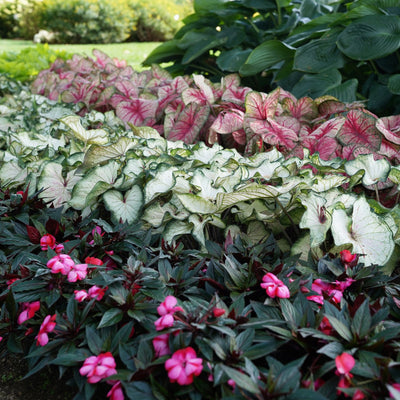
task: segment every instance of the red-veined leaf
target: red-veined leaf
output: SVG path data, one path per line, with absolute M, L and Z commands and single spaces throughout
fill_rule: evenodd
M 116 82 L 115 83 L 115 88 L 122 94 L 127 98 L 137 98 L 139 95 L 139 90 L 138 86 L 133 84 L 130 80 L 124 79 L 125 80 L 120 80 Z
M 396 165 L 400 164 L 400 146 L 396 145 L 391 142 L 388 141 L 384 138 L 383 137 L 379 153 L 380 154 L 386 157 L 390 160 L 393 160 L 393 164 Z
M 267 95 L 265 93 L 261 93 L 253 91 L 247 94 L 245 102 L 246 111 L 246 115 L 248 118 L 252 118 L 260 120 L 265 120 L 274 117 L 278 104 L 279 97 L 280 93 L 280 89 L 277 89 Z
M 274 146 L 285 147 L 290 150 L 294 147 L 298 139 L 296 132 L 291 129 L 279 124 L 279 123 L 272 119 L 269 119 L 265 121 L 260 121 L 254 120 L 254 122 L 250 122 L 250 128 L 254 133 L 258 134 L 262 138 L 264 142 Z
M 357 146 L 358 145 L 353 145 L 351 146 L 344 146 L 342 149 L 342 158 L 344 159 L 351 160 L 355 159 L 358 155 L 365 154 L 369 154 L 373 152 L 369 148 Z
M 391 116 L 385 117 L 379 119 L 376 123 L 377 128 L 385 137 L 389 141 L 395 144 L 400 145 L 400 115 L 395 115 Z
M 195 103 L 191 103 L 181 110 L 176 113 L 173 117 L 165 118 L 164 127 L 165 136 L 167 139 L 172 141 L 181 140 L 187 143 L 193 143 L 198 136 L 201 129 L 207 120 L 210 112 L 209 108 Z
M 155 117 L 158 105 L 158 101 L 139 98 L 119 103 L 116 107 L 116 115 L 122 120 L 126 123 L 132 124 L 136 126 L 151 125 L 155 123 Z
M 286 97 L 283 101 L 282 104 L 284 111 L 286 111 L 293 117 L 299 120 L 312 120 L 318 116 L 318 110 L 317 106 L 314 102 L 310 97 L 303 97 L 294 102 L 291 98 Z
M 214 104 L 215 100 L 212 88 L 202 75 L 194 75 L 193 78 L 195 83 L 198 88 L 189 88 L 185 90 L 182 94 L 182 98 L 185 104 L 185 105 L 189 104 L 193 102 L 201 105 Z
M 381 142 L 381 135 L 375 126 L 376 120 L 373 116 L 359 110 L 352 110 L 348 112 L 345 122 L 337 135 L 338 140 L 345 146 L 367 147 L 368 148 L 376 151 L 380 148 Z
M 210 129 L 215 131 L 221 134 L 228 134 L 236 131 L 243 128 L 244 114 L 241 110 L 233 110 L 225 113 L 223 112 L 218 115 L 216 119 L 213 123 Z

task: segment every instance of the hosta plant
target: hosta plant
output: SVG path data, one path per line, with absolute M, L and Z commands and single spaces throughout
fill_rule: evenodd
M 366 266 L 360 262 L 360 256 L 344 249 L 338 257 L 327 255 L 318 260 L 303 261 L 284 253 L 271 235 L 260 244 L 238 237 L 216 242 L 206 241 L 204 250 L 197 250 L 178 242 L 166 243 L 158 234 L 139 225 L 114 224 L 102 218 L 107 216 L 99 209 L 85 216 L 71 209 L 47 208 L 37 193 L 0 191 L 1 242 L 7 245 L 1 250 L 0 287 L 0 351 L 19 353 L 27 358 L 30 376 L 49 365 L 58 369 L 61 378 L 72 386 L 76 400 L 97 398 L 124 399 L 233 399 L 337 399 L 341 398 L 366 399 L 396 398 L 399 394 L 400 372 L 398 365 L 398 334 L 400 327 L 398 298 L 400 289 L 398 276 L 383 275 L 380 266 Z
M 145 61 L 146 65 L 164 62 L 174 62 L 168 69 L 176 75 L 200 73 L 215 81 L 232 72 L 239 73 L 247 85 L 258 91 L 270 91 L 279 86 L 299 97 L 308 96 L 313 98 L 328 94 L 337 97 L 342 101 L 367 100 L 368 109 L 381 115 L 389 115 L 400 111 L 398 103 L 400 69 L 398 60 L 400 17 L 399 3 L 395 0 L 365 0 L 343 1 L 318 0 L 252 1 L 244 0 L 226 1 L 194 0 L 195 13 L 184 21 L 186 25 L 178 31 L 173 40 L 163 43 L 153 51 Z

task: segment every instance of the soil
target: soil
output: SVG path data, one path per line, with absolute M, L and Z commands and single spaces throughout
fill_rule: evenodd
M 43 369 L 36 374 L 23 380 L 20 379 L 28 372 L 27 363 L 21 356 L 13 354 L 8 354 L 0 357 L 0 400 L 72 400 L 76 394 L 76 390 L 66 385 L 63 381 L 58 379 L 58 373 L 57 369 L 48 367 Z

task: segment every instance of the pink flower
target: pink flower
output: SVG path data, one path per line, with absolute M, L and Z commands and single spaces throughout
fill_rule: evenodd
M 34 301 L 36 302 L 28 303 L 24 303 L 22 304 L 23 308 L 23 311 L 19 314 L 17 322 L 20 324 L 33 317 L 36 311 L 40 310 L 40 301 Z
M 340 355 L 339 355 L 335 358 L 335 362 L 338 374 L 347 375 L 348 375 L 354 366 L 355 364 L 355 360 L 353 356 L 348 353 L 345 352 Z
M 86 278 L 87 274 L 87 264 L 74 264 L 68 274 L 68 278 L 67 278 L 69 282 L 75 282 L 78 280 L 82 280 Z
M 225 310 L 220 308 L 214 308 L 213 310 L 213 314 L 216 318 L 221 316 L 225 314 Z
M 42 236 L 40 240 L 41 250 L 46 251 L 48 250 L 48 248 L 54 249 L 56 245 L 56 240 L 54 236 L 50 234 L 44 234 L 46 235 Z
M 157 308 L 158 313 L 162 316 L 167 314 L 176 312 L 177 311 L 182 311 L 184 310 L 180 307 L 175 305 L 177 304 L 177 299 L 173 296 L 167 296 L 164 301 Z
M 108 287 L 102 288 L 99 287 L 95 285 L 88 290 L 88 294 L 90 298 L 95 299 L 99 301 L 102 299 Z
M 353 254 L 348 250 L 342 250 L 340 253 L 340 257 L 342 264 L 346 267 L 344 268 L 353 267 L 356 265 L 357 265 L 358 260 L 358 256 L 357 254 Z
M 155 326 L 157 331 L 162 330 L 166 328 L 172 327 L 174 324 L 174 317 L 172 313 L 171 314 L 167 314 L 162 316 L 154 322 Z
M 75 290 L 74 292 L 75 298 L 78 302 L 82 302 L 83 301 L 87 298 L 88 298 L 88 293 L 84 290 Z
M 6 283 L 9 288 L 14 282 L 15 282 L 19 280 L 21 278 L 13 278 L 9 280 L 6 282 Z
M 364 393 L 359 389 L 357 389 L 355 393 L 353 395 L 352 400 L 363 400 L 365 397 Z
M 262 279 L 264 283 L 261 283 L 260 286 L 265 289 L 266 289 L 266 293 L 272 298 L 278 297 L 281 298 L 288 298 L 290 297 L 290 293 L 288 287 L 284 285 L 282 281 L 278 279 L 275 275 L 271 273 L 267 273 Z
M 110 391 L 107 393 L 107 397 L 110 397 L 111 400 L 124 400 L 124 395 L 122 389 L 121 382 L 119 381 L 117 381 L 112 387 Z
M 55 252 L 58 254 L 60 254 L 64 249 L 64 245 L 62 244 L 57 244 L 54 248 Z
M 50 268 L 52 273 L 57 274 L 55 273 L 60 273 L 63 275 L 68 275 L 74 265 L 75 265 L 74 262 L 69 255 L 63 254 L 59 254 L 51 258 L 47 263 L 47 267 Z
M 82 366 L 79 371 L 82 376 L 87 375 L 87 381 L 90 383 L 96 383 L 103 379 L 108 377 L 117 373 L 116 369 L 116 363 L 111 353 L 107 351 L 106 353 L 102 353 L 97 356 L 92 356 L 87 358 L 84 362 Z
M 90 246 L 95 244 L 95 240 L 94 239 L 97 237 L 102 238 L 100 237 L 104 236 L 105 232 L 102 232 L 102 231 L 101 227 L 97 226 L 91 231 L 91 232 L 93 239 L 93 240 L 89 241 Z
M 201 358 L 197 358 L 195 351 L 192 347 L 188 347 L 183 349 L 177 350 L 172 356 L 172 357 L 165 362 L 165 367 L 168 372 L 168 377 L 172 383 L 176 382 L 180 385 L 190 385 L 193 381 L 193 377 L 199 375 L 202 371 L 203 367 Z
M 95 265 L 99 266 L 103 264 L 103 261 L 101 259 L 94 257 L 86 257 L 85 262 L 86 264 Z
M 152 341 L 156 356 L 159 357 L 170 353 L 169 344 L 169 334 L 163 334 L 154 338 Z
M 393 389 L 400 392 L 400 383 L 394 383 L 391 385 Z M 390 398 L 394 398 L 394 397 L 390 392 Z
M 38 335 L 36 336 L 37 340 L 37 345 L 45 346 L 48 342 L 49 339 L 47 334 L 53 331 L 56 325 L 56 314 L 52 315 L 54 316 L 47 315 L 44 320 L 40 327 Z
M 346 280 L 341 282 L 340 281 L 336 281 L 333 283 L 324 282 L 320 279 L 316 279 L 312 284 L 312 290 L 319 295 L 315 295 L 307 296 L 307 299 L 318 303 L 323 305 L 324 301 L 323 293 L 332 298 L 333 301 L 337 304 L 339 304 L 343 296 L 343 291 L 351 285 L 355 280 L 351 278 L 346 278 Z

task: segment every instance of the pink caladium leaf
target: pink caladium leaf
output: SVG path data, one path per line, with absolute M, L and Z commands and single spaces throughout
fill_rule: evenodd
M 387 161 L 391 161 L 393 165 L 397 165 L 400 164 L 400 145 L 397 145 L 392 142 L 390 142 L 384 138 L 383 137 L 379 153 L 380 154 L 384 156 L 389 160 Z
M 96 102 L 101 91 L 102 90 L 100 84 L 99 77 L 89 82 L 82 78 L 79 79 L 77 78 L 70 87 L 61 94 L 61 99 L 66 103 L 77 103 L 81 102 L 85 104 L 88 109 L 92 103 Z
M 114 87 L 110 86 L 110 87 L 105 88 L 100 94 L 94 106 L 95 109 L 99 111 L 104 112 L 111 110 L 110 105 L 111 99 L 115 91 Z
M 400 145 L 400 115 L 394 115 L 392 116 L 384 117 L 377 120 L 376 125 L 377 129 L 382 133 L 387 140 L 395 144 Z
M 358 155 L 365 154 L 370 154 L 374 152 L 370 149 L 366 147 L 362 147 L 357 145 L 350 145 L 348 146 L 343 146 L 342 151 L 342 158 L 344 159 L 351 160 L 355 159 Z
M 193 75 L 194 82 L 197 88 L 189 88 L 185 90 L 182 94 L 182 99 L 186 105 L 192 103 L 203 105 L 212 105 L 215 101 L 214 94 L 210 83 L 201 75 Z
M 157 100 L 153 100 L 138 98 L 133 99 L 119 103 L 116 107 L 116 114 L 120 119 L 126 123 L 126 125 L 131 124 L 137 126 L 152 126 L 156 122 L 155 117 L 158 105 Z
M 337 135 L 338 140 L 345 146 L 366 147 L 374 151 L 379 150 L 381 144 L 382 136 L 375 126 L 376 120 L 373 116 L 360 110 L 352 110 L 347 113 L 346 120 L 342 127 L 339 131 Z
M 209 107 L 205 107 L 195 103 L 190 103 L 181 110 L 178 109 L 177 113 L 173 115 L 169 115 L 165 118 L 164 127 L 164 133 L 166 138 L 172 141 L 181 140 L 186 143 L 193 143 L 199 135 L 202 128 L 209 116 L 210 111 Z
M 157 96 L 159 100 L 159 111 L 165 110 L 168 104 L 169 104 L 181 97 L 182 92 L 188 88 L 189 86 L 183 77 L 179 76 L 171 80 L 170 84 L 159 87 L 158 90 Z
M 129 80 L 124 80 L 116 81 L 115 86 L 116 90 L 117 90 L 124 96 L 128 99 L 131 98 L 135 98 L 139 97 L 139 87 Z
M 114 63 L 113 61 L 108 55 L 101 51 L 97 49 L 93 49 L 92 52 L 95 57 L 95 59 L 96 65 L 104 69 L 108 63 L 109 64 L 114 65 Z
M 233 110 L 231 111 L 219 113 L 216 119 L 210 128 L 218 133 L 223 134 L 228 134 L 234 132 L 243 128 L 244 116 L 244 112 L 237 110 Z
M 263 121 L 255 120 L 249 124 L 251 131 L 260 136 L 264 142 L 277 147 L 281 151 L 289 150 L 294 148 L 296 143 L 298 140 L 298 135 L 293 129 L 283 126 L 273 119 L 268 118 L 268 119 Z
M 265 93 L 261 93 L 253 91 L 247 94 L 245 102 L 246 113 L 246 117 L 250 119 L 259 120 L 265 120 L 274 117 L 277 109 L 280 91 L 278 89 L 266 95 Z
M 68 65 L 69 69 L 80 74 L 81 76 L 84 75 L 89 75 L 92 71 L 98 69 L 94 67 L 94 65 L 93 61 L 89 58 L 85 58 L 85 57 L 80 55 L 74 54 L 72 58 L 66 61 L 67 65 Z
M 241 105 L 245 103 L 246 95 L 252 90 L 247 87 L 240 87 L 240 77 L 236 74 L 231 74 L 223 78 L 221 88 L 221 99 L 222 101 L 235 103 Z
M 301 98 L 295 101 L 287 96 L 282 102 L 283 112 L 301 121 L 308 121 L 312 120 L 318 116 L 318 109 L 316 104 L 312 98 L 306 97 Z

